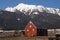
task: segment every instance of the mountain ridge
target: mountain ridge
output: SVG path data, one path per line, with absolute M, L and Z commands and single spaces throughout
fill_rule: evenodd
M 15 12 L 17 10 L 18 10 L 24 13 L 28 12 L 30 9 L 30 13 L 31 12 L 35 10 L 39 10 L 37 11 L 49 13 L 58 14 L 60 17 L 60 9 L 56 8 L 58 9 L 54 8 L 51 8 L 45 7 L 41 5 L 30 5 L 22 3 L 18 4 L 17 6 L 13 7 L 9 7 L 5 9 L 6 11 Z

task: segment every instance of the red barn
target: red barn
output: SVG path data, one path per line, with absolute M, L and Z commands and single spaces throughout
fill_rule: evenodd
M 28 36 L 33 36 L 37 35 L 37 29 L 35 25 L 30 21 L 25 28 L 25 35 Z

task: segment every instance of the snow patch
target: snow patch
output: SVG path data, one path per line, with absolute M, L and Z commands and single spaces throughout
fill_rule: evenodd
M 56 14 L 60 15 L 60 10 L 55 8 L 49 8 L 39 5 L 30 5 L 21 3 L 16 6 L 14 7 L 9 7 L 5 9 L 6 11 L 15 12 L 16 10 L 20 11 L 24 13 L 28 12 L 30 10 L 31 13 L 33 10 L 39 10 L 40 12 L 44 12 Z M 35 14 L 37 14 L 36 12 Z

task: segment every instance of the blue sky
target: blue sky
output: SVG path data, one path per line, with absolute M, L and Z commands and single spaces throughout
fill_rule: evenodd
M 0 9 L 4 10 L 5 8 L 9 7 L 13 7 L 19 4 L 20 3 L 30 4 L 37 5 L 42 5 L 46 7 L 59 8 L 60 10 L 60 0 L 0 0 Z

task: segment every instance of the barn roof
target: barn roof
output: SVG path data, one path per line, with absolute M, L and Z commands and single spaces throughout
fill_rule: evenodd
M 49 13 L 43 12 L 44 13 L 39 12 L 39 14 L 35 15 L 37 14 L 33 14 L 33 12 L 29 15 L 25 15 L 24 13 L 20 12 L 12 12 L 4 11 L 0 11 L 0 29 L 9 30 L 15 30 L 13 29 L 18 30 L 19 29 L 23 30 L 26 26 L 29 21 L 32 21 L 37 28 L 42 29 L 55 29 L 60 28 L 60 16 L 56 14 Z M 28 13 L 27 12 L 27 14 L 28 14 Z

